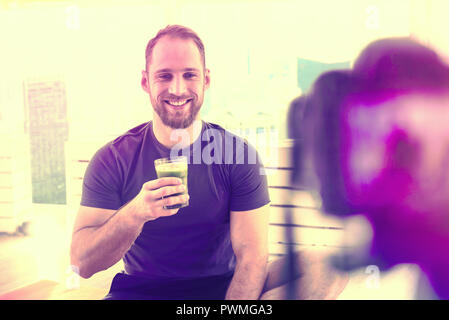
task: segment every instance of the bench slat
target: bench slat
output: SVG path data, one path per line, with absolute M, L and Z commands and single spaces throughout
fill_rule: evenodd
M 310 227 L 288 226 L 270 225 L 268 238 L 269 242 L 280 243 L 287 243 L 286 235 L 286 231 L 289 230 L 293 236 L 294 244 L 317 245 L 345 246 L 344 239 L 344 231 L 337 229 L 316 228 Z
M 316 209 L 310 208 L 287 208 L 270 206 L 270 217 L 269 222 L 273 224 L 284 224 L 288 222 L 299 225 L 318 227 L 339 228 L 341 229 L 344 228 L 343 222 L 341 220 L 322 213 L 322 212 Z
M 294 190 L 278 188 L 269 188 L 269 194 L 272 205 L 284 206 L 286 205 L 290 206 L 294 206 L 306 208 L 321 208 L 321 200 L 318 195 L 308 191 Z

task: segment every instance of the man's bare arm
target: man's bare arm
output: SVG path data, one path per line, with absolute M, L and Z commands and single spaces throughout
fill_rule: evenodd
M 72 237 L 71 252 L 71 264 L 77 268 L 81 277 L 88 278 L 97 272 L 108 268 L 120 260 L 132 245 L 140 233 L 145 222 L 177 213 L 179 209 L 165 210 L 164 206 L 185 202 L 185 195 L 177 196 L 161 199 L 164 196 L 181 192 L 185 187 L 181 185 L 182 180 L 175 178 L 163 178 L 150 181 L 144 184 L 139 194 L 126 205 L 117 211 L 104 209 L 81 206 L 76 219 Z
M 237 212 L 235 211 L 231 212 L 231 238 L 232 244 L 237 260 L 237 264 L 233 278 L 226 294 L 226 299 L 238 299 L 253 300 L 258 299 L 261 293 L 266 279 L 267 271 L 268 249 L 268 227 L 269 205 L 254 210 Z
M 71 264 L 78 269 L 80 276 L 88 278 L 97 272 L 108 268 L 113 265 L 121 259 L 140 233 L 143 224 L 136 219 L 134 219 L 130 213 L 132 210 L 130 204 L 117 211 L 97 208 L 85 207 L 81 206 L 78 212 L 77 221 L 83 220 L 87 217 L 101 217 L 105 220 L 101 223 L 79 227 L 76 223 L 72 237 L 71 252 Z

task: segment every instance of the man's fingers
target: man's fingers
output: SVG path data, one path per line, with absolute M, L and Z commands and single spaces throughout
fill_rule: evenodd
M 176 214 L 179 210 L 179 208 L 175 209 L 163 209 L 164 213 L 164 216 L 170 216 Z
M 170 186 L 164 187 L 157 189 L 152 192 L 152 198 L 154 199 L 158 199 L 172 195 L 182 193 L 186 191 L 185 186 L 183 185 L 178 185 L 176 186 Z
M 183 192 L 187 192 L 187 186 L 183 185 L 181 179 L 173 177 L 167 177 L 149 181 L 143 185 L 141 193 L 142 197 L 141 198 L 147 211 L 149 216 L 153 219 L 164 216 L 170 216 L 176 214 L 179 210 L 179 208 L 173 208 L 173 206 L 180 205 L 187 202 L 189 196 Z M 168 207 L 174 209 L 165 209 Z
M 179 185 L 182 184 L 182 180 L 180 178 L 172 177 L 165 177 L 146 182 L 143 186 L 146 190 L 155 190 L 161 188 L 165 186 L 175 185 Z
M 160 207 L 164 207 L 176 205 L 184 203 L 189 199 L 189 195 L 185 194 L 181 194 L 183 195 L 172 196 L 166 197 L 155 201 L 155 206 Z
M 176 214 L 179 210 L 179 208 L 173 209 L 165 209 L 164 206 L 159 206 L 157 207 L 158 215 L 159 217 L 166 216 L 170 216 Z

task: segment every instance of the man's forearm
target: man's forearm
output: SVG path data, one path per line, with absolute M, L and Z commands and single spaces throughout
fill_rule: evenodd
M 74 233 L 72 242 L 71 255 L 71 264 L 78 268 L 79 273 L 82 277 L 87 278 L 99 271 L 106 269 L 118 262 L 130 248 L 140 233 L 144 223 L 134 219 L 132 214 L 133 206 L 129 204 L 120 209 L 104 223 L 100 226 L 84 228 Z
M 255 300 L 259 299 L 261 293 L 267 276 L 267 259 L 252 260 L 248 259 L 249 260 L 237 262 L 235 272 L 225 297 L 226 300 Z

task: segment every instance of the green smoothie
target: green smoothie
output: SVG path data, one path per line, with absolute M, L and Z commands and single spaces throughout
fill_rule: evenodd
M 186 162 L 170 162 L 158 161 L 159 159 L 155 161 L 155 167 L 158 178 L 169 177 L 176 177 L 181 179 L 183 184 L 186 188 L 186 191 L 182 193 L 177 193 L 169 196 L 177 196 L 183 194 L 188 194 L 187 185 L 187 180 L 188 168 Z M 175 209 L 185 207 L 189 205 L 188 199 L 185 203 L 178 204 L 165 207 L 165 209 Z

